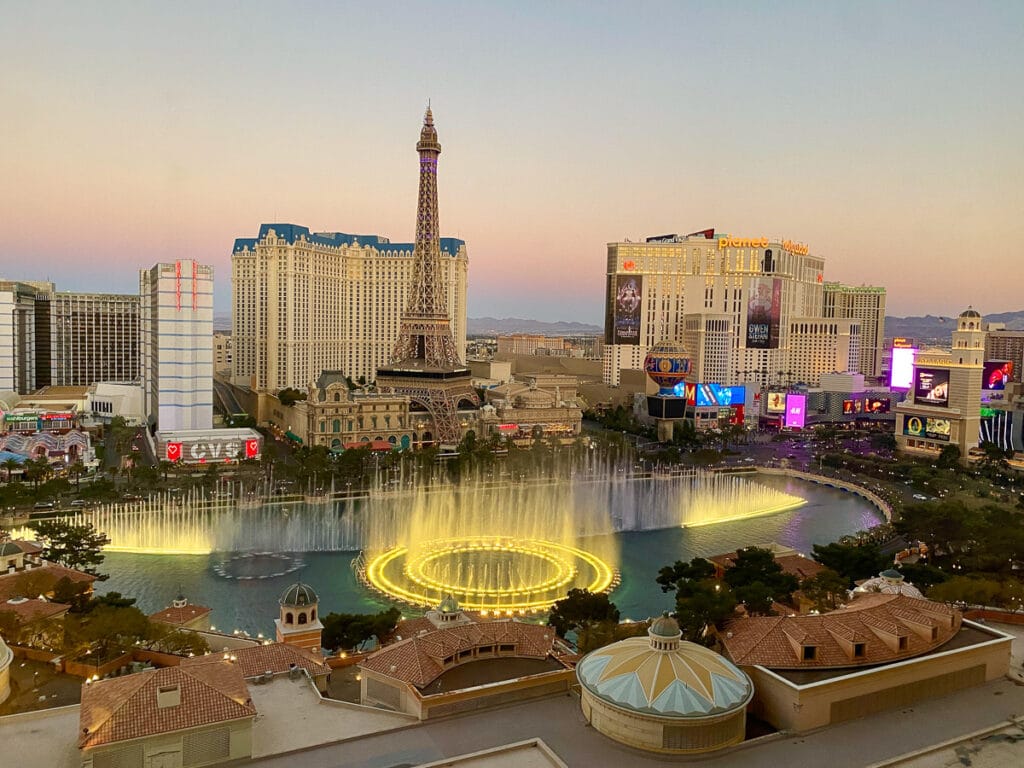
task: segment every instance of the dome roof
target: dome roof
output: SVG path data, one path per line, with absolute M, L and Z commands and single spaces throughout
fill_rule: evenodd
M 318 597 L 314 590 L 308 585 L 298 582 L 288 587 L 281 596 L 279 603 L 283 606 L 304 606 L 318 603 Z
M 962 318 L 966 317 L 971 318 L 980 318 L 982 315 L 971 307 L 968 307 L 968 309 L 961 313 L 960 316 Z
M 753 696 L 753 685 L 749 677 L 725 658 L 707 648 L 685 641 L 674 644 L 671 650 L 658 650 L 653 646 L 655 626 L 664 619 L 658 619 L 651 627 L 652 639 L 636 637 L 617 642 L 588 654 L 577 664 L 577 676 L 581 684 L 593 695 L 619 708 L 669 718 L 701 718 L 744 708 Z M 659 629 L 668 629 L 667 624 L 661 624 Z
M 555 397 L 550 393 L 535 389 L 530 389 L 517 394 L 517 401 L 520 407 L 531 408 L 544 408 L 551 407 L 554 403 Z
M 22 549 L 15 543 L 9 541 L 7 542 L 0 543 L 0 556 L 18 555 L 22 554 Z
M 453 595 L 449 593 L 442 600 L 438 606 L 437 610 L 441 613 L 449 613 L 447 614 L 457 613 L 461 610 L 458 602 Z
M 651 623 L 648 633 L 661 637 L 679 637 L 681 633 L 678 622 L 666 613 Z
M 691 368 L 691 358 L 684 345 L 679 342 L 666 339 L 657 343 L 650 348 L 644 360 L 644 369 L 651 380 L 660 387 L 659 394 L 666 395 L 678 384 L 686 380 Z
M 893 569 L 889 569 L 882 572 L 878 576 L 864 581 L 855 588 L 854 593 L 872 592 L 886 594 L 899 594 L 915 598 L 923 598 L 922 592 L 912 584 L 905 581 L 902 573 Z

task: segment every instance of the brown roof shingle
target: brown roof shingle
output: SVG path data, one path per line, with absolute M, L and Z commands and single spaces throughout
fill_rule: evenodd
M 18 578 L 28 575 L 32 575 L 39 580 L 40 592 L 47 595 L 51 594 L 54 586 L 61 578 L 66 577 L 73 582 L 86 582 L 90 584 L 95 581 L 97 577 L 93 575 L 47 562 L 45 565 L 12 573 L 0 574 L 0 601 L 5 601 L 20 595 L 22 581 Z M 38 595 L 23 595 L 27 597 L 37 597 Z
M 148 616 L 151 621 L 177 626 L 181 626 L 198 618 L 209 615 L 213 610 L 208 607 L 190 604 L 183 607 L 171 606 Z
M 751 617 L 729 621 L 720 637 L 726 656 L 739 665 L 757 665 L 775 669 L 836 668 L 872 665 L 916 656 L 930 651 L 946 643 L 960 630 L 961 618 L 958 612 L 942 604 L 898 594 L 865 594 L 857 597 L 847 606 L 825 614 L 770 617 Z M 813 659 L 803 659 L 802 646 L 814 646 Z M 863 655 L 854 655 L 855 644 L 863 643 Z M 905 638 L 905 647 L 900 650 L 900 638 Z
M 257 677 L 269 671 L 274 674 L 281 674 L 289 671 L 293 663 L 299 668 L 304 669 L 313 677 L 329 673 L 330 669 L 320 656 L 304 649 L 284 643 L 269 644 L 235 649 L 228 653 L 234 657 L 234 665 L 240 670 L 243 677 L 247 679 Z M 189 658 L 182 661 L 183 666 L 200 665 L 223 662 L 224 653 L 212 653 L 206 655 Z
M 115 742 L 252 717 L 257 714 L 240 670 L 229 662 L 190 667 L 183 665 L 138 673 L 95 683 L 83 687 L 80 715 L 79 747 L 86 749 Z M 180 703 L 174 706 L 158 707 L 157 689 L 177 686 L 180 692 Z
M 549 627 L 510 620 L 500 620 L 438 629 L 397 642 L 374 653 L 359 665 L 363 668 L 383 674 L 421 688 L 435 680 L 444 670 L 444 659 L 459 652 L 484 645 L 512 644 L 516 646 L 516 657 L 544 658 L 551 653 L 555 638 L 555 631 Z

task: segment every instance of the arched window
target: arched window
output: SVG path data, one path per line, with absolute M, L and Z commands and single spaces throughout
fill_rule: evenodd
M 326 431 L 326 422 L 321 420 L 320 425 L 320 432 L 322 433 Z
M 341 432 L 341 423 L 340 419 L 334 419 L 332 423 L 332 432 Z
M 340 402 L 340 393 L 336 392 L 335 391 L 333 398 L 335 403 L 336 402 Z
M 314 607 L 311 612 L 311 621 L 316 621 L 316 610 Z
M 298 614 L 298 623 L 299 625 L 303 625 L 307 623 L 307 618 L 305 613 L 303 612 Z
M 293 616 L 292 612 L 288 612 L 285 616 L 285 623 L 286 625 L 290 625 L 294 623 Z

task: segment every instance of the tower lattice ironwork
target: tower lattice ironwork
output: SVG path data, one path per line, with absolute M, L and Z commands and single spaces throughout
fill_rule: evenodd
M 439 442 L 452 444 L 459 441 L 461 434 L 458 412 L 460 402 L 474 408 L 479 407 L 479 399 L 470 382 L 470 372 L 460 359 L 452 333 L 442 273 L 437 191 L 437 164 L 441 149 L 431 111 L 428 106 L 416 148 L 419 155 L 419 189 L 413 267 L 413 284 L 408 304 L 401 318 L 399 334 L 389 365 L 377 371 L 377 388 L 409 396 L 412 401 L 427 410 L 432 418 Z

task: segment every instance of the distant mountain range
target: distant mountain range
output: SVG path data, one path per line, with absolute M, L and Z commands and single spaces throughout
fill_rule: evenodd
M 956 325 L 956 315 L 943 317 L 939 316 L 926 315 L 913 317 L 886 317 L 885 334 L 888 337 L 898 336 L 912 338 L 920 342 L 929 342 L 948 345 L 951 339 L 951 333 Z M 1024 311 L 1018 311 L 984 315 L 984 322 L 1005 323 L 1008 330 L 1024 330 Z
M 583 323 L 561 321 L 557 322 L 548 322 L 519 318 L 502 318 L 482 317 L 482 318 L 467 318 L 467 334 L 472 335 L 502 335 L 516 333 L 525 333 L 552 336 L 594 335 L 603 333 L 603 329 L 599 326 Z

